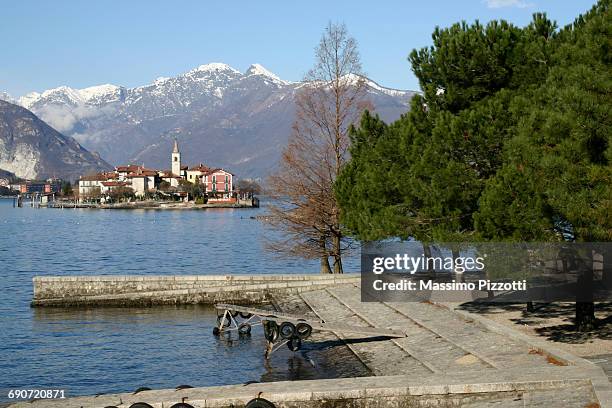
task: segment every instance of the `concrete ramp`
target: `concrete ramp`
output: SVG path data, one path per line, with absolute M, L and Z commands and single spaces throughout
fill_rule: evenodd
M 395 338 L 406 337 L 406 334 L 399 330 L 394 330 L 386 328 L 376 327 L 352 326 L 341 322 L 336 319 L 336 321 L 331 320 L 327 321 L 319 319 L 315 320 L 309 319 L 303 316 L 289 315 L 268 310 L 236 305 L 226 304 L 216 304 L 215 307 L 221 310 L 233 311 L 247 313 L 258 316 L 263 320 L 273 321 L 277 323 L 288 322 L 296 324 L 301 322 L 310 325 L 314 330 L 341 333 L 360 334 L 370 336 L 377 336 Z

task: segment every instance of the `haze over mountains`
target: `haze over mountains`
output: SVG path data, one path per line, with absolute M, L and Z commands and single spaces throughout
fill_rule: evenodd
M 101 156 L 113 165 L 135 163 L 162 169 L 169 168 L 169 156 L 173 138 L 179 139 L 184 163 L 195 164 L 200 162 L 229 169 L 241 177 L 264 177 L 277 164 L 290 132 L 294 117 L 294 96 L 303 83 L 284 81 L 256 63 L 243 73 L 225 64 L 211 62 L 172 78 L 160 78 L 145 86 L 129 88 L 109 84 L 80 89 L 75 89 L 64 86 L 14 99 L 0 92 L 0 99 L 12 100 L 29 109 L 60 132 L 73 137 L 87 149 L 99 152 Z M 409 101 L 416 92 L 388 89 L 368 80 L 368 95 L 377 112 L 386 121 L 395 120 L 409 109 Z
M 112 167 L 95 154 L 88 151 L 81 146 L 72 138 L 61 134 L 23 107 L 0 100 L 0 175 L 10 179 L 10 173 L 22 178 L 37 179 L 45 179 L 51 177 L 59 177 L 71 180 L 77 179 L 79 175 L 108 169 Z

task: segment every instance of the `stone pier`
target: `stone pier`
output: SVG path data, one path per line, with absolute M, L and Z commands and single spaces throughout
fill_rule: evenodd
M 33 286 L 34 290 L 32 306 L 37 307 L 122 306 L 142 306 L 168 304 L 212 304 L 220 302 L 227 303 L 254 304 L 267 302 L 273 297 L 341 284 L 358 284 L 359 274 L 326 275 L 316 274 L 261 274 L 259 275 L 143 275 L 68 276 L 64 277 L 50 277 L 38 276 L 33 278 Z

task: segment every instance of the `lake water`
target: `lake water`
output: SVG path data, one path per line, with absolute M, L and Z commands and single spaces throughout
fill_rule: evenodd
M 253 381 L 317 378 L 326 375 L 303 363 L 305 359 L 288 351 L 275 354 L 266 365 L 263 358 L 264 339 L 257 329 L 250 338 L 229 340 L 212 336 L 215 319 L 213 308 L 200 306 L 155 307 L 149 308 L 33 309 L 29 306 L 32 296 L 32 277 L 39 275 L 138 274 L 185 274 L 318 273 L 318 261 L 280 259 L 263 250 L 263 237 L 272 233 L 260 222 L 249 217 L 265 213 L 265 202 L 261 209 L 215 209 L 199 211 L 110 210 L 13 208 L 12 200 L 0 200 L 0 401 L 7 401 L 7 390 L 18 388 L 64 388 L 69 396 L 114 392 L 128 392 L 142 386 L 153 388 L 171 388 L 184 384 L 199 386 L 231 384 Z M 358 256 L 346 260 L 346 270 L 359 271 Z

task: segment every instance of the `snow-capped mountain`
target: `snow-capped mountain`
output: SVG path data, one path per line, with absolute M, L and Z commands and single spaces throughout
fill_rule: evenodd
M 10 95 L 6 92 L 0 91 L 0 100 L 5 101 L 11 103 L 18 103 L 18 101 L 16 100 Z
M 159 78 L 146 86 L 127 88 L 108 84 L 81 89 L 75 89 L 64 86 L 39 93 L 30 93 L 18 99 L 18 103 L 34 112 L 57 130 L 73 137 L 88 149 L 97 151 L 111 163 L 145 162 L 146 166 L 164 168 L 169 166 L 168 158 L 171 140 L 178 137 L 186 163 L 206 162 L 212 165 L 226 167 L 242 177 L 262 177 L 277 163 L 289 135 L 294 117 L 294 95 L 303 83 L 283 80 L 259 64 L 253 64 L 243 73 L 223 63 L 210 63 L 171 78 Z M 383 119 L 394 120 L 407 111 L 414 92 L 385 88 L 366 78 L 370 100 Z
M 63 104 L 76 107 L 83 104 L 98 105 L 119 101 L 121 98 L 122 89 L 120 87 L 108 84 L 79 89 L 75 89 L 65 86 L 63 86 L 45 91 L 41 94 L 36 92 L 33 92 L 19 98 L 19 103 L 26 108 L 30 109 L 43 103 L 50 103 Z

